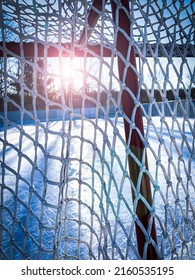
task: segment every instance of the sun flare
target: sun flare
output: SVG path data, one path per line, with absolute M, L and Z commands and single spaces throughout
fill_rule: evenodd
M 77 90 L 81 89 L 83 85 L 83 64 L 81 58 L 64 58 L 60 61 L 56 59 L 51 59 L 49 63 L 49 71 L 52 77 L 55 89 L 58 90 L 61 88 L 66 89 L 64 88 L 68 89 L 73 88 L 71 89 Z

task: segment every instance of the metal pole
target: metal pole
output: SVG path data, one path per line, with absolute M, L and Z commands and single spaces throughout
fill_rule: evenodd
M 125 88 L 123 89 L 121 99 L 123 111 L 128 118 L 129 122 L 124 118 L 124 125 L 127 145 L 128 144 L 130 149 L 141 163 L 143 160 L 143 156 L 146 169 L 148 169 L 148 165 L 146 151 L 143 142 L 138 133 L 144 135 L 144 130 L 142 116 L 142 112 L 137 99 L 138 91 L 138 78 L 135 71 L 136 69 L 136 61 L 134 48 L 130 41 L 132 37 L 131 30 L 129 0 L 121 0 L 119 6 L 115 1 L 111 1 L 112 9 L 113 19 L 117 27 L 117 31 L 116 48 L 118 52 L 124 58 L 118 57 L 118 67 L 120 80 L 125 84 Z M 158 259 L 156 251 L 154 247 L 150 242 L 147 247 L 145 234 L 140 226 L 140 222 L 147 232 L 154 242 L 156 243 L 156 234 L 154 218 L 150 214 L 150 212 L 141 199 L 138 199 L 135 212 L 138 218 L 139 222 L 135 222 L 138 250 L 141 257 L 145 259 Z M 135 187 L 137 194 L 132 188 L 133 201 L 137 200 L 137 195 L 140 195 L 145 198 L 149 205 L 152 205 L 152 195 L 149 177 L 143 171 L 140 185 L 138 187 L 138 178 L 140 175 L 140 167 L 130 155 L 128 155 L 129 169 L 130 177 Z M 135 107 L 135 103 L 135 99 L 139 107 Z M 131 121 L 133 125 L 131 127 Z

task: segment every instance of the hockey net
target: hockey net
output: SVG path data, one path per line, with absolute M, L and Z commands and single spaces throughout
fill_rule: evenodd
M 195 161 L 194 148 L 195 128 L 194 117 L 195 79 L 194 14 L 195 6 L 193 1 L 152 1 L 138 0 L 126 1 L 84 0 L 80 1 L 38 0 L 1 0 L 0 5 L 0 137 L 0 210 L 0 259 L 144 259 L 148 258 L 171 259 L 195 259 L 195 190 L 194 179 Z M 148 255 L 149 248 L 153 250 L 153 255 Z

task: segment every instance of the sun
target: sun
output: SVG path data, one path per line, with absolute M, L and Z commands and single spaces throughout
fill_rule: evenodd
M 78 89 L 82 87 L 83 85 L 83 66 L 82 59 L 80 58 L 74 57 L 76 58 L 66 58 L 63 64 L 61 71 L 61 75 L 62 79 L 72 86 L 74 89 Z
M 83 79 L 84 75 L 83 64 L 83 60 L 80 58 L 75 57 L 73 58 L 64 58 L 61 60 L 54 58 L 50 59 L 49 63 L 48 64 L 49 72 L 52 77 L 55 89 L 58 90 L 61 88 L 66 89 L 66 91 L 71 88 L 72 89 L 77 91 L 80 90 L 83 86 Z

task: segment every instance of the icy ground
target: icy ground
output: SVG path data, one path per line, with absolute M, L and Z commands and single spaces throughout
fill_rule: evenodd
M 104 258 L 117 259 L 139 259 L 136 246 L 133 218 L 133 205 L 128 170 L 122 118 L 118 118 L 116 125 L 113 119 L 106 121 L 102 119 L 73 120 L 72 124 L 68 121 L 39 122 L 35 125 L 32 121 L 22 127 L 13 123 L 5 132 L 3 126 L 0 127 L 0 155 L 1 167 L 0 171 L 1 195 L 1 209 L 0 258 L 22 259 L 26 258 L 35 259 L 100 259 Z M 189 120 L 166 118 L 163 123 L 158 117 L 154 117 L 148 127 L 145 119 L 145 133 L 153 198 L 153 206 L 155 210 L 159 255 L 165 259 L 175 258 L 188 259 L 195 259 L 195 222 L 195 198 L 194 177 L 195 173 L 194 142 L 194 120 Z

